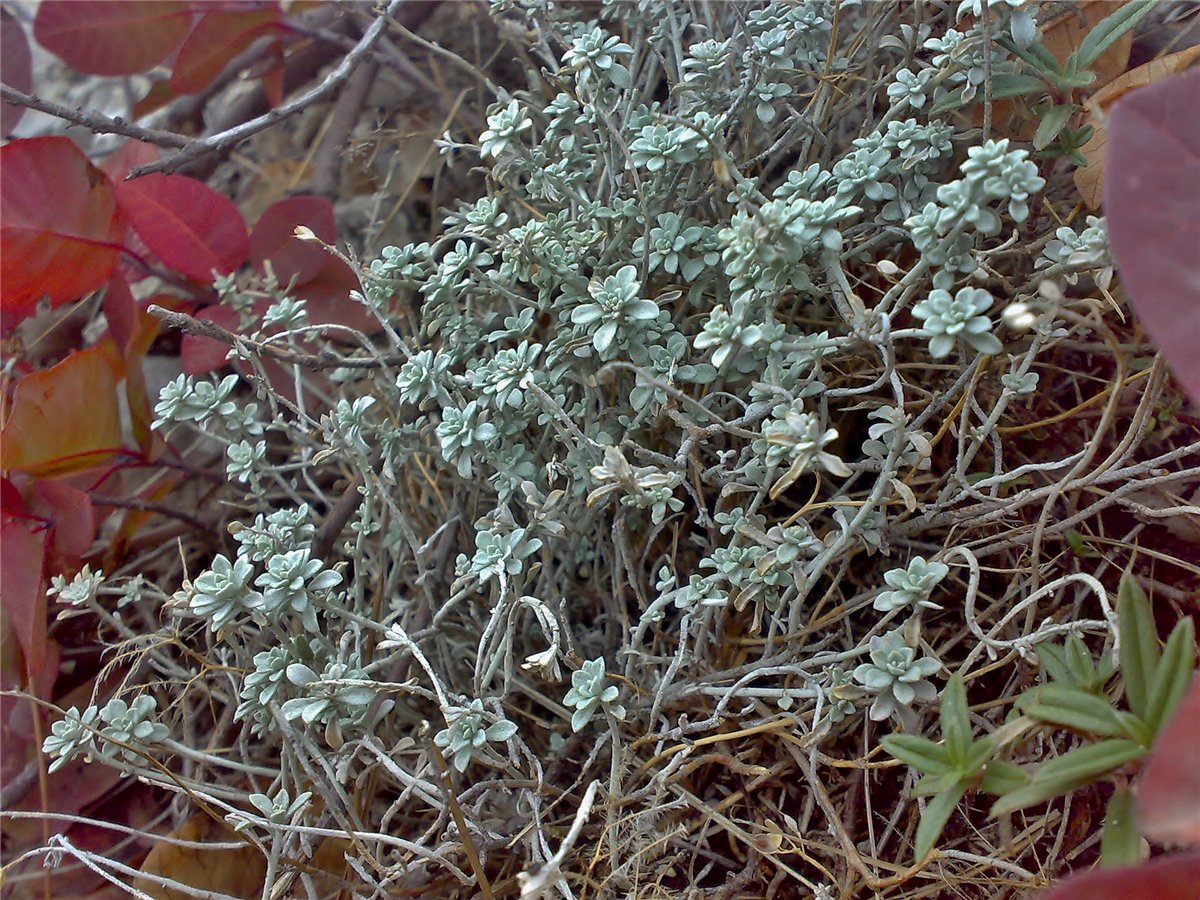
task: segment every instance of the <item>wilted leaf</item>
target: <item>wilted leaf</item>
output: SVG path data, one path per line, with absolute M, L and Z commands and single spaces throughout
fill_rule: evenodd
M 200 890 L 215 891 L 235 897 L 257 897 L 261 894 L 266 875 L 266 860 L 254 846 L 248 844 L 230 849 L 198 849 L 161 841 L 151 850 L 141 868 L 142 872 L 171 879 Z M 239 841 L 239 836 L 224 822 L 216 821 L 206 814 L 202 813 L 193 816 L 168 836 L 182 840 L 203 843 L 227 843 Z M 152 882 L 147 879 L 139 879 L 134 886 L 157 900 L 185 900 L 191 895 Z
M 242 264 L 247 257 L 249 245 L 244 220 L 233 202 L 198 180 L 180 175 L 157 173 L 130 181 L 121 182 L 117 187 L 117 197 L 131 224 L 144 243 L 169 266 L 193 278 L 207 283 L 212 281 L 213 273 L 227 274 Z
M 111 345 L 102 345 L 73 353 L 57 365 L 24 377 L 16 386 L 10 414 L 0 435 L 0 468 L 44 476 L 83 470 L 100 464 L 121 449 L 121 432 L 116 390 L 118 377 Z
M 208 86 L 222 71 L 232 58 L 247 48 L 259 37 L 278 26 L 282 15 L 277 2 L 241 4 L 227 8 L 214 8 L 204 14 L 180 49 L 170 80 L 170 87 L 180 94 L 196 93 Z
M 41 0 L 34 23 L 34 34 L 39 43 L 81 72 L 109 76 L 141 73 L 164 61 L 181 43 L 191 27 L 192 13 L 189 5 L 170 0 L 89 0 L 85 4 L 74 0 Z
M 1077 168 L 1074 174 L 1076 187 L 1087 205 L 1093 209 L 1099 208 L 1103 199 L 1104 174 L 1107 152 L 1107 113 L 1113 103 L 1126 94 L 1189 68 L 1200 56 L 1200 45 L 1148 62 L 1120 76 L 1090 97 L 1086 105 L 1088 113 L 1083 125 L 1091 125 L 1094 130 L 1092 136 L 1080 150 L 1089 161 L 1086 167 Z
M 1147 838 L 1159 844 L 1200 846 L 1200 743 L 1196 742 L 1200 729 L 1200 679 L 1194 679 L 1189 692 L 1171 719 L 1160 733 L 1144 769 L 1136 797 L 1136 806 L 1139 824 Z
M 1137 91 L 1115 103 L 1110 120 L 1105 199 L 1109 235 L 1114 257 L 1133 308 L 1193 401 L 1200 404 L 1200 354 L 1200 277 L 1196 265 L 1200 236 L 1200 117 L 1197 112 L 1200 89 L 1200 71 L 1191 71 Z
M 205 850 L 178 846 L 161 841 L 152 849 L 142 866 L 142 872 L 170 878 L 198 889 L 213 891 L 236 897 L 258 898 L 261 894 L 266 876 L 266 860 L 252 844 L 237 848 Z M 336 838 L 325 838 L 317 847 L 306 868 L 320 896 L 335 896 L 344 883 L 341 875 L 346 867 L 344 856 L 349 842 Z M 171 835 L 188 842 L 227 843 L 240 839 L 226 824 L 201 813 L 193 816 Z M 154 884 L 146 879 L 138 879 L 134 886 L 158 900 L 189 900 L 189 894 Z
M 32 68 L 31 53 L 27 37 L 20 21 L 6 8 L 0 8 L 0 79 L 8 86 L 27 94 L 32 86 Z M 7 136 L 15 128 L 26 110 L 22 107 L 5 103 L 0 108 L 0 133 Z
M 0 181 L 0 293 L 5 331 L 33 312 L 39 299 L 48 295 L 54 305 L 78 298 L 102 285 L 118 264 L 124 227 L 120 219 L 112 184 L 67 137 L 53 136 L 14 141 L 0 149 L 0 165 L 5 175 Z

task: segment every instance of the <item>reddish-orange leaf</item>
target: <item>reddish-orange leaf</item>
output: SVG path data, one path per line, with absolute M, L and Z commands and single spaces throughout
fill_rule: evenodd
M 191 28 L 193 14 L 188 4 L 170 0 L 89 0 L 85 3 L 74 0 L 41 0 L 34 23 L 34 34 L 39 43 L 81 72 L 111 76 L 141 73 L 161 63 L 181 44 Z
M 30 47 L 23 26 L 7 8 L 0 8 L 0 79 L 8 86 L 27 94 L 32 87 L 32 67 Z M 22 107 L 5 103 L 0 108 L 0 133 L 7 136 L 15 128 L 26 110 Z
M 9 416 L 0 434 L 0 468 L 43 476 L 49 476 L 91 468 L 103 462 L 121 449 L 121 428 L 117 396 L 118 366 L 112 346 L 107 344 L 75 352 L 53 367 L 24 377 L 17 383 Z
M 249 247 L 245 223 L 236 205 L 230 200 L 198 180 L 186 176 L 170 174 L 154 174 L 117 184 L 117 198 L 132 226 L 147 247 L 172 268 L 205 283 L 212 282 L 214 271 L 225 275 L 240 266 L 246 259 Z
M 257 39 L 279 25 L 281 12 L 277 2 L 244 4 L 228 8 L 217 7 L 204 14 L 181 48 L 174 67 L 170 83 L 172 88 L 180 94 L 196 93 L 207 87 L 223 70 L 233 57 L 248 47 Z
M 47 295 L 55 305 L 78 298 L 102 285 L 117 266 L 124 229 L 110 180 L 93 166 L 69 138 L 56 136 L 14 141 L 0 149 L 0 167 L 5 175 L 0 181 L 0 302 L 5 332 L 34 311 L 38 300 Z

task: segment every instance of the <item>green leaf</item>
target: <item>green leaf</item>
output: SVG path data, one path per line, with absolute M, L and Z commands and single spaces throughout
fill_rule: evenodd
M 1096 74 L 1089 70 L 1084 70 L 1077 73 L 1065 73 L 1061 75 L 1056 75 L 1048 76 L 1054 85 L 1062 89 L 1069 89 L 1088 86 L 1096 80 Z
M 940 836 L 947 822 L 965 791 L 967 786 L 965 782 L 959 783 L 932 798 L 925 806 L 915 837 L 915 857 L 917 861 L 924 860 Z
M 1009 792 L 1003 795 L 992 808 L 991 815 L 996 816 L 1048 800 L 1082 785 L 1089 783 L 1131 761 L 1139 758 L 1146 753 L 1146 749 L 1136 742 L 1124 739 L 1114 739 L 1075 749 L 1039 767 L 1027 786 Z
M 964 775 L 973 777 L 982 771 L 994 754 L 996 749 L 994 740 L 988 736 L 973 741 L 968 751 Z
M 1102 830 L 1101 855 L 1101 865 L 1106 868 L 1112 868 L 1136 864 L 1141 860 L 1142 840 L 1136 822 L 1133 809 L 1132 794 L 1128 788 L 1121 788 L 1115 792 L 1108 802 Z
M 1033 137 L 1033 144 L 1036 150 L 1042 150 L 1054 141 L 1076 109 L 1074 104 L 1063 104 L 1051 107 L 1043 116 Z
M 1109 737 L 1121 737 L 1127 734 L 1111 703 L 1100 697 L 1077 689 L 1056 684 L 1048 684 L 1029 691 L 1017 701 L 1018 707 L 1026 714 L 1046 722 L 1071 728 L 1083 732 Z
M 1196 653 L 1194 622 L 1190 617 L 1179 621 L 1169 636 L 1158 664 L 1151 687 L 1149 705 L 1145 719 L 1153 735 L 1157 735 L 1179 705 L 1190 684 L 1194 674 Z
M 1118 710 L 1116 714 L 1126 736 L 1147 748 L 1151 747 L 1154 737 L 1154 733 L 1145 721 L 1129 712 Z
M 1142 719 L 1147 720 L 1150 703 L 1150 694 L 1160 657 L 1156 627 L 1150 605 L 1143 591 L 1134 578 L 1127 573 L 1122 577 L 1118 591 L 1118 622 L 1121 650 L 1121 669 L 1125 681 L 1126 697 L 1131 710 Z
M 917 770 L 932 775 L 940 775 L 956 769 L 945 746 L 920 736 L 900 734 L 883 737 L 880 743 L 889 754 Z
M 994 76 L 992 83 L 992 98 L 997 99 L 1037 93 L 1049 93 L 1044 80 L 1033 76 L 1014 74 L 999 74 Z M 962 98 L 962 87 L 950 91 L 931 106 L 929 112 L 931 116 L 951 111 L 964 106 L 966 102 Z
M 920 797 L 939 794 L 966 779 L 954 770 L 937 775 L 925 775 L 917 782 L 913 789 L 913 795 Z
M 1070 635 L 1067 640 L 1064 647 L 1066 663 L 1072 675 L 1074 686 L 1083 690 L 1094 691 L 1102 685 L 1098 681 L 1096 667 L 1093 659 L 1082 639 L 1077 635 Z
M 980 789 L 987 793 L 997 796 L 1001 796 L 1027 786 L 1030 782 L 1030 776 L 1023 768 L 1005 760 L 991 760 L 986 766 L 983 779 L 980 785 Z
M 949 758 L 961 773 L 966 765 L 971 744 L 971 727 L 964 683 L 960 675 L 956 673 L 948 681 L 942 693 L 940 716 L 942 732 Z
M 1025 48 L 1020 47 L 1008 37 L 998 37 L 994 41 L 1021 59 L 1035 71 L 1039 72 L 1048 77 L 1061 75 L 1062 71 L 1056 58 L 1039 41 Z
M 1133 28 L 1150 12 L 1154 5 L 1153 0 L 1138 0 L 1123 6 L 1112 14 L 1099 22 L 1090 30 L 1077 50 L 1069 58 L 1077 68 L 1088 68 L 1117 40 L 1124 34 Z
M 1070 529 L 1065 534 L 1066 539 L 1073 552 L 1078 556 L 1083 558 L 1096 556 L 1097 552 L 1091 548 L 1084 538 L 1082 534 L 1076 530 Z
M 965 101 L 963 101 L 962 96 L 963 89 L 960 87 L 950 91 L 937 100 L 930 108 L 929 114 L 932 116 L 954 110 L 964 105 Z
M 1044 642 L 1038 644 L 1035 649 L 1041 667 L 1045 669 L 1053 681 L 1072 686 L 1078 686 L 1070 666 L 1067 663 L 1066 649 L 1060 645 Z
M 1034 773 L 1033 782 L 1064 778 L 1081 779 L 1080 783 L 1088 782 L 1144 755 L 1147 750 L 1136 742 L 1126 739 L 1111 739 L 1074 749 L 1044 764 Z
M 1033 76 L 1017 74 L 1002 74 L 994 77 L 992 84 L 992 99 L 998 99 L 1037 93 L 1047 93 L 1046 83 L 1041 79 Z

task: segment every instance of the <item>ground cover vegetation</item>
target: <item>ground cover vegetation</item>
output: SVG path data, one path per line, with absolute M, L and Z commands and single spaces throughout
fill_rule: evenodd
M 33 108 L 100 137 L 22 136 L 4 145 L 4 768 L 5 890 L 98 896 L 825 897 L 1019 896 L 1099 864 L 1102 893 L 1154 882 L 1182 897 L 1200 829 L 1187 803 L 1187 724 L 1193 721 L 1200 508 L 1194 277 L 1181 259 L 1200 234 L 1193 191 L 1200 141 L 1178 111 L 1195 90 L 1195 11 L 1187 4 L 956 1 L 915 3 L 494 0 L 489 4 L 89 4 L 42 2 L 30 34 L 80 72 L 132 79 L 138 102 L 120 115 L 38 96 L 22 21 L 5 11 L 5 133 Z M 158 390 L 151 363 L 177 361 Z

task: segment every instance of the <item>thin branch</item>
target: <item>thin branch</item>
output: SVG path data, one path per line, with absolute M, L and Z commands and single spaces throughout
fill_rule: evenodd
M 347 358 L 328 351 L 317 354 L 303 354 L 227 330 L 213 322 L 200 320 L 188 315 L 150 304 L 147 311 L 162 320 L 169 326 L 188 334 L 209 338 L 233 346 L 248 348 L 258 355 L 311 370 L 319 370 L 335 368 L 370 369 L 400 365 L 408 361 L 408 357 L 398 354 L 366 358 Z
M 134 169 L 131 178 L 158 172 L 173 172 L 200 157 L 229 147 L 300 112 L 336 92 L 351 75 L 360 63 L 369 56 L 388 22 L 406 0 L 390 0 L 386 10 L 372 23 L 356 46 L 322 83 L 289 103 L 227 130 L 190 142 L 187 147 L 170 157 Z
M 174 148 L 187 148 L 195 140 L 172 132 L 141 127 L 118 117 L 113 118 L 97 112 L 84 111 L 81 107 L 72 108 L 19 91 L 6 84 L 0 84 L 0 96 L 5 102 L 39 111 L 84 127 L 96 134 L 117 134 L 160 146 Z

